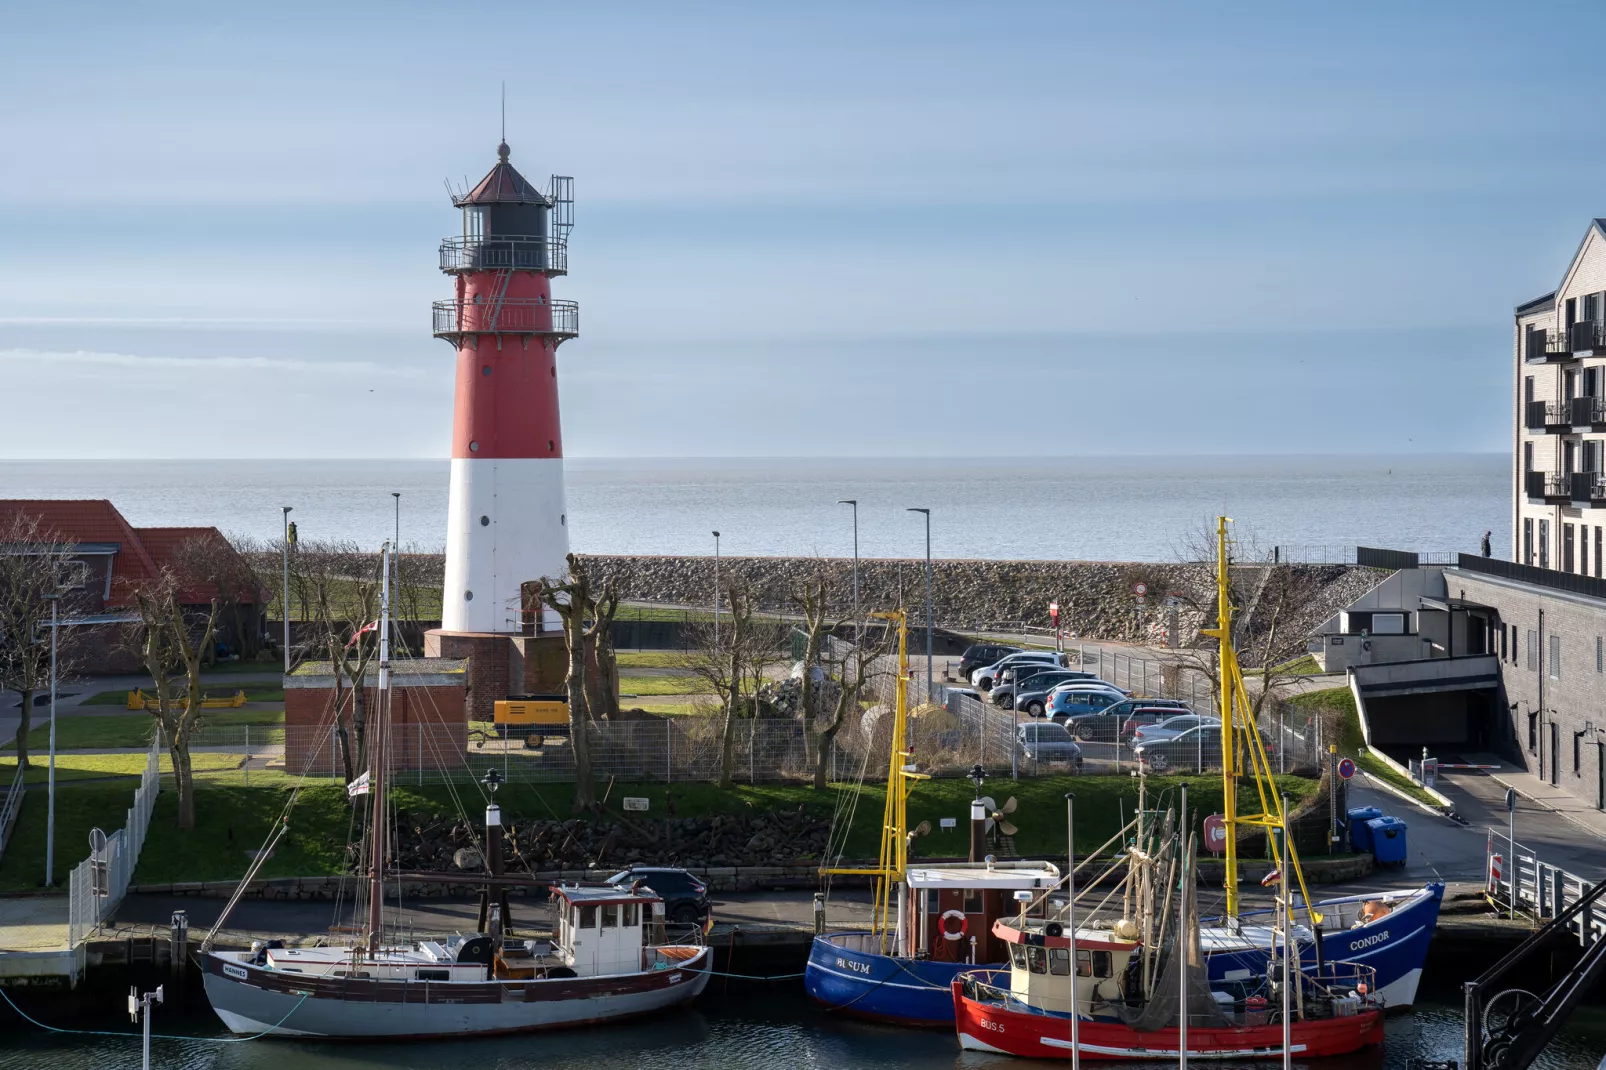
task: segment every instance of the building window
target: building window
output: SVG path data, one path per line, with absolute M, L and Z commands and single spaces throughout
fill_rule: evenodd
M 1499 658 L 1503 663 L 1507 658 L 1507 633 L 1504 625 L 1499 625 Z
M 1558 681 L 1561 677 L 1561 653 L 1559 643 L 1559 636 L 1551 635 L 1549 639 L 1549 659 L 1548 674 L 1551 679 Z
M 1537 754 L 1538 744 L 1538 711 L 1533 711 L 1528 714 L 1528 749 L 1531 754 Z
M 1524 518 L 1523 523 L 1522 546 L 1522 563 L 1531 566 L 1533 562 L 1533 518 Z
M 1530 375 L 1525 377 L 1524 382 L 1524 400 L 1526 404 L 1531 404 L 1535 399 L 1535 377 Z M 1531 443 L 1525 443 L 1525 453 L 1531 461 Z
M 1531 671 L 1538 671 L 1538 636 L 1535 630 L 1529 629 L 1526 634 L 1526 668 Z
M 1581 735 L 1577 732 L 1573 732 L 1572 751 L 1573 769 L 1575 776 L 1581 776 Z
M 1589 576 L 1589 525 L 1581 525 L 1579 536 L 1579 574 Z
M 1603 637 L 1597 635 L 1596 646 L 1596 670 L 1598 674 L 1606 670 L 1606 643 L 1603 643 Z
M 1574 572 L 1575 526 L 1570 523 L 1564 523 L 1562 527 L 1562 571 L 1570 573 Z
M 1538 568 L 1549 568 L 1548 545 L 1549 526 L 1547 519 L 1541 518 L 1538 522 Z
M 1603 575 L 1603 564 L 1602 560 L 1603 542 L 1602 525 L 1597 525 L 1594 530 L 1594 551 L 1595 567 L 1594 576 L 1601 579 Z

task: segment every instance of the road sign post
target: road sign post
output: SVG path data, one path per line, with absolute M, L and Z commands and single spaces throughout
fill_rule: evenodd
M 1330 851 L 1342 838 L 1339 832 L 1337 799 L 1338 793 L 1338 779 L 1341 766 L 1338 760 L 1336 745 L 1330 745 L 1328 757 L 1329 761 L 1330 785 L 1329 798 L 1330 810 L 1329 833 Z
M 1517 854 L 1514 836 L 1514 821 L 1518 796 L 1515 788 L 1508 788 L 1505 797 L 1505 803 L 1508 814 L 1508 845 L 1509 857 L 1507 865 L 1509 881 L 1509 905 L 1508 918 L 1514 918 L 1516 899 Z

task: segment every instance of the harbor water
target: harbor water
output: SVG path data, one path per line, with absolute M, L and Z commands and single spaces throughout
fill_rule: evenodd
M 358 1070 L 383 1067 L 409 1070 L 664 1070 L 668 1068 L 716 1068 L 720 1070 L 895 1070 L 899 1068 L 1010 1068 L 1044 1064 L 960 1050 L 952 1032 L 911 1030 L 862 1023 L 828 1014 L 809 1003 L 794 983 L 732 985 L 722 993 L 718 981 L 690 1011 L 601 1028 L 450 1042 L 395 1044 L 317 1044 L 285 1040 L 215 1043 L 225 1033 L 204 1006 L 156 1009 L 155 1032 L 193 1034 L 204 1039 L 159 1039 L 153 1042 L 153 1067 L 164 1070 Z M 1408 1070 L 1411 1059 L 1462 1059 L 1462 1025 L 1455 991 L 1447 989 L 1388 1021 L 1386 1049 L 1344 1058 L 1294 1063 L 1331 1070 Z M 111 1070 L 139 1066 L 139 1038 L 47 1034 L 19 1020 L 0 1006 L 0 1069 Z M 1606 1048 L 1606 1009 L 1587 1005 L 1575 1013 L 1561 1036 L 1534 1063 L 1536 1070 L 1594 1070 Z M 22 1005 L 45 1023 L 128 1032 L 131 1028 L 116 996 L 105 997 L 106 1014 L 78 1013 L 67 1022 L 49 999 L 37 995 Z M 1209 1066 L 1276 1068 L 1277 1061 Z
M 712 529 L 722 531 L 721 552 L 731 555 L 849 556 L 853 548 L 851 518 L 838 499 L 858 499 L 859 549 L 864 557 L 914 557 L 924 553 L 924 531 L 905 508 L 931 508 L 932 553 L 940 558 L 1164 561 L 1174 559 L 1220 513 L 1236 518 L 1238 535 L 1265 550 L 1278 543 L 1305 560 L 1325 560 L 1358 544 L 1413 550 L 1477 552 L 1483 531 L 1490 530 L 1496 556 L 1510 552 L 1510 458 L 1498 454 L 1384 456 L 922 458 L 568 459 L 566 466 L 569 529 L 576 551 L 615 554 L 709 554 Z M 0 461 L 0 498 L 107 498 L 136 526 L 215 525 L 227 533 L 268 540 L 280 537 L 281 505 L 292 505 L 301 538 L 349 540 L 372 549 L 391 536 L 396 522 L 392 492 L 400 492 L 402 544 L 430 551 L 444 545 L 448 467 L 445 461 L 252 461 Z

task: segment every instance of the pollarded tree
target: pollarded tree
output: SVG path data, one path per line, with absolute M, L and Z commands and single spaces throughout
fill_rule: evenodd
M 538 583 L 538 604 L 552 608 L 562 620 L 568 658 L 566 682 L 570 730 L 570 744 L 575 764 L 576 782 L 573 807 L 576 813 L 595 811 L 597 802 L 590 756 L 588 688 L 586 681 L 587 652 L 588 648 L 586 618 L 594 607 L 591 580 L 580 558 L 572 553 L 567 556 L 567 572 L 563 578 L 543 577 Z

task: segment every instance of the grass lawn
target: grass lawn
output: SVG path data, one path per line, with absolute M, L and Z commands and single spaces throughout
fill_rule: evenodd
M 64 780 L 78 780 L 119 776 L 137 777 L 143 773 L 147 756 L 142 754 L 90 755 L 57 753 L 56 774 L 58 783 Z M 192 770 L 198 774 L 234 768 L 240 764 L 240 755 L 200 753 L 192 755 Z M 43 756 L 35 756 L 24 777 L 27 784 L 43 784 L 48 782 L 47 759 Z M 15 759 L 11 757 L 0 758 L 0 781 L 8 782 L 15 769 Z M 171 758 L 164 752 L 160 758 L 159 768 L 164 775 L 171 775 Z
M 1441 805 L 1420 786 L 1385 763 L 1367 750 L 1353 696 L 1346 686 L 1303 693 L 1291 699 L 1290 704 L 1300 708 L 1322 711 L 1331 715 L 1329 722 L 1338 725 L 1337 740 L 1340 754 L 1354 759 L 1359 768 L 1429 806 L 1436 807 Z
M 1321 674 L 1322 668 L 1311 654 L 1306 654 L 1279 665 L 1277 668 L 1283 671 L 1298 674 Z
M 706 681 L 694 676 L 630 675 L 620 675 L 620 694 L 640 696 L 694 694 L 706 692 L 708 688 Z
M 120 715 L 90 716 L 57 716 L 57 750 L 136 747 L 148 746 L 156 720 L 148 714 L 130 712 Z M 277 738 L 269 738 L 275 733 L 264 733 L 262 742 L 282 742 L 283 710 L 209 710 L 202 719 L 201 729 L 247 725 L 279 727 Z M 28 736 L 30 757 L 44 754 L 49 744 L 48 718 L 42 723 L 36 722 Z M 0 750 L 14 749 L 14 739 L 9 738 L 0 743 Z
M 238 772 L 209 776 L 197 786 L 198 829 L 188 832 L 175 828 L 176 795 L 163 788 L 134 882 L 232 879 L 242 875 L 249 861 L 245 852 L 260 845 L 293 789 L 294 778 L 252 770 L 249 789 Z M 1064 792 L 1076 791 L 1078 848 L 1084 852 L 1100 845 L 1134 809 L 1137 786 L 1130 777 L 1057 777 L 1015 782 L 995 780 L 988 789 L 1000 801 L 1012 795 L 1018 798 L 1016 846 L 1022 854 L 1055 857 L 1064 852 Z M 650 799 L 647 817 L 663 816 L 666 794 L 672 790 L 678 816 L 806 807 L 828 818 L 842 795 L 857 794 L 857 807 L 846 847 L 850 857 L 873 858 L 878 846 L 884 793 L 880 786 L 835 786 L 822 793 L 798 785 L 738 785 L 726 792 L 707 784 L 613 785 L 612 805 L 625 795 Z M 344 789 L 338 784 L 308 783 L 292 816 L 289 830 L 263 871 L 264 877 L 338 873 L 353 827 Z M 909 801 L 910 826 L 927 819 L 937 829 L 940 817 L 958 817 L 960 828 L 917 838 L 912 853 L 926 857 L 962 855 L 967 847 L 963 825 L 973 791 L 968 780 L 957 778 L 921 783 Z M 85 814 L 70 827 L 71 842 L 82 842 L 89 826 L 99 820 L 108 831 L 120 825 L 132 793 L 127 787 L 92 784 L 61 790 L 57 800 L 73 798 L 72 811 Z M 571 785 L 535 785 L 515 781 L 502 787 L 497 799 L 510 821 L 571 817 Z M 40 855 L 30 821 L 42 822 L 42 810 L 31 798 L 18 829 L 18 845 L 0 865 L 0 890 L 35 884 L 39 878 L 17 860 Z M 1186 779 L 1192 811 L 1199 816 L 1219 809 L 1221 784 L 1218 777 L 1149 778 L 1150 799 L 1174 805 L 1177 786 Z M 401 810 L 449 815 L 454 812 L 447 788 L 401 786 L 393 797 Z M 1316 782 L 1289 777 L 1278 781 L 1297 801 L 1315 791 Z M 459 784 L 458 793 L 478 819 L 479 792 Z
M 639 708 L 647 712 L 667 716 L 684 716 L 700 712 L 697 703 L 688 701 L 657 701 L 650 698 L 642 701 L 631 699 L 621 701 L 621 707 L 628 709 Z M 713 701 L 710 695 L 710 704 Z
M 688 654 L 680 651 L 664 650 L 620 652 L 615 656 L 620 669 L 639 668 L 681 668 L 685 665 Z
M 116 782 L 87 784 L 58 788 L 56 805 L 55 886 L 65 895 L 70 871 L 88 855 L 88 834 L 96 826 L 109 834 L 125 824 L 127 810 L 133 801 L 135 782 L 125 780 Z M 38 891 L 43 885 L 47 818 L 46 800 L 43 792 L 31 791 L 23 805 L 4 855 L 0 857 L 0 891 Z
M 281 685 L 257 685 L 245 684 L 243 688 L 248 702 L 256 703 L 285 701 L 284 690 Z M 116 690 L 99 692 L 83 700 L 82 705 L 126 707 L 128 690 Z M 203 692 L 208 695 L 225 697 L 230 696 L 239 688 L 227 686 L 203 686 Z

